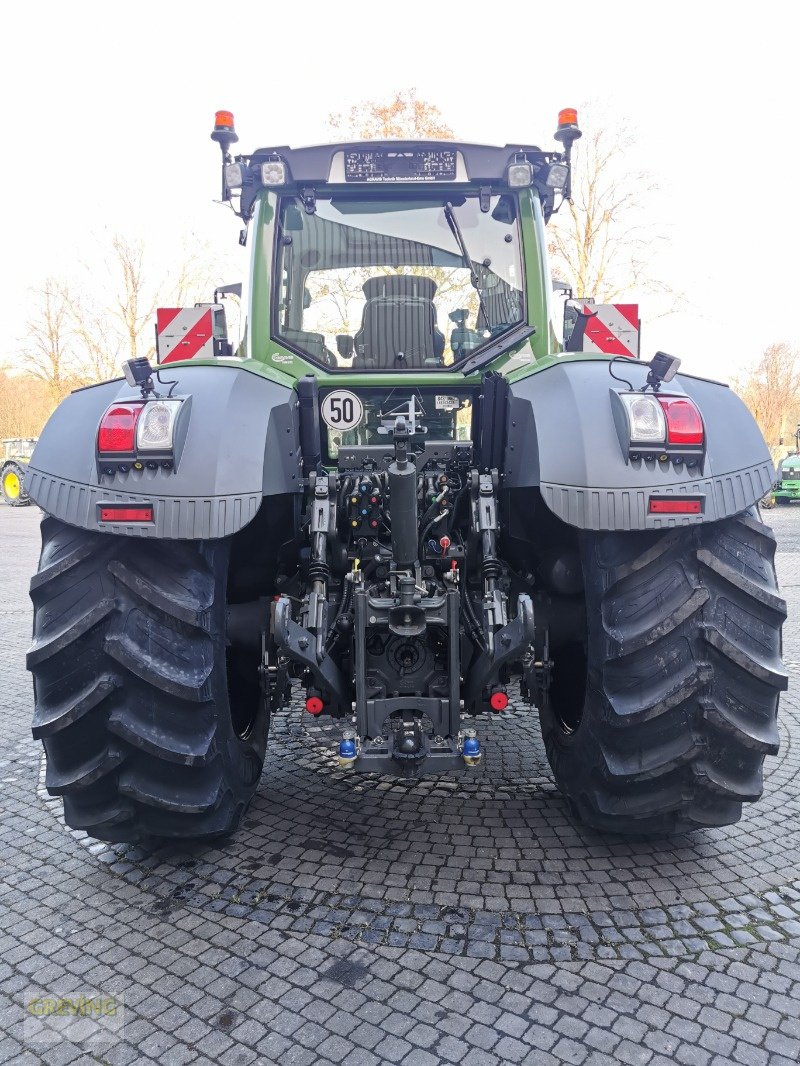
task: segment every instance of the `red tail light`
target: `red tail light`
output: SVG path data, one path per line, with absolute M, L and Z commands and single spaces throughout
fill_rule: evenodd
M 97 447 L 100 454 L 112 453 L 133 455 L 135 451 L 135 443 L 136 425 L 144 405 L 140 403 L 119 403 L 111 406 L 104 414 L 98 430 Z
M 690 445 L 701 446 L 704 442 L 704 433 L 702 420 L 698 409 L 691 399 L 684 397 L 657 396 L 658 401 L 663 409 L 667 425 L 667 443 L 671 445 Z

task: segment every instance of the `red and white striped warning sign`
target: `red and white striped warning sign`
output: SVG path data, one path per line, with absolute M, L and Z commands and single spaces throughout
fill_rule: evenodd
M 201 305 L 193 308 L 158 308 L 156 326 L 158 362 L 162 363 L 199 357 L 206 357 L 210 358 L 214 356 L 213 307 Z
M 639 352 L 639 333 L 640 325 L 637 304 L 596 304 L 586 302 L 583 308 L 583 314 L 590 316 L 586 322 L 582 348 L 583 351 L 596 351 L 616 355 L 638 358 Z

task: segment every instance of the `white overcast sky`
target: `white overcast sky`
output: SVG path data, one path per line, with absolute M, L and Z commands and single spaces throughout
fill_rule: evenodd
M 49 275 L 71 274 L 79 261 L 96 261 L 101 242 L 112 232 L 144 237 L 160 274 L 188 230 L 210 240 L 227 258 L 235 247 L 239 221 L 212 201 L 219 191 L 219 152 L 209 138 L 215 109 L 234 110 L 242 151 L 270 144 L 304 144 L 324 141 L 327 115 L 365 99 L 387 98 L 398 88 L 416 87 L 419 96 L 438 105 L 460 139 L 498 144 L 524 140 L 550 148 L 558 109 L 588 101 L 628 120 L 639 132 L 630 165 L 651 171 L 660 188 L 650 201 L 655 229 L 667 235 L 653 265 L 654 273 L 688 299 L 680 314 L 643 322 L 643 356 L 660 347 L 683 358 L 685 370 L 723 378 L 777 340 L 800 346 L 798 309 L 800 230 L 798 146 L 800 5 L 796 1 L 628 3 L 483 2 L 307 0 L 293 4 L 131 0 L 125 3 L 38 0 L 6 9 L 0 85 L 6 118 L 0 198 L 4 324 L 0 361 L 13 357 L 30 307 L 29 289 Z

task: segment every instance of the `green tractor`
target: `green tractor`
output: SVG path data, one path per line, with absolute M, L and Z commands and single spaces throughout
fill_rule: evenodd
M 677 371 L 679 360 L 662 352 L 645 362 L 615 348 L 614 313 L 584 300 L 571 308 L 569 343 L 558 343 L 547 259 L 546 222 L 570 194 L 571 149 L 580 132 L 574 110 L 559 115 L 558 150 L 429 141 L 343 143 L 296 149 L 273 145 L 233 158 L 234 117 L 218 112 L 212 137 L 222 148 L 222 198 L 241 217 L 251 265 L 240 293 L 244 324 L 238 347 L 227 341 L 221 288 L 212 304 L 159 311 L 159 365 L 129 359 L 123 378 L 76 391 L 53 413 L 32 456 L 25 487 L 43 511 L 41 561 L 31 584 L 35 633 L 28 657 L 35 693 L 33 732 L 47 750 L 46 786 L 63 800 L 66 823 L 104 841 L 213 837 L 236 830 L 261 778 L 270 719 L 293 698 L 309 722 L 324 714 L 336 733 L 326 772 L 414 777 L 442 772 L 476 773 L 486 751 L 482 721 L 536 713 L 555 780 L 574 814 L 595 827 L 630 833 L 680 832 L 732 823 L 761 794 L 763 757 L 778 750 L 777 706 L 786 678 L 779 653 L 785 607 L 776 587 L 773 533 L 760 521 L 757 503 L 774 481 L 770 454 L 748 410 L 727 386 Z
M 778 480 L 772 494 L 776 504 L 786 505 L 793 501 L 800 500 L 800 426 L 798 426 L 795 436 L 796 447 L 794 452 L 789 454 L 778 464 Z
M 37 438 L 13 438 L 3 440 L 4 455 L 0 467 L 0 488 L 3 500 L 7 505 L 14 507 L 26 506 L 30 504 L 30 500 L 25 488 L 24 482 L 28 466 Z

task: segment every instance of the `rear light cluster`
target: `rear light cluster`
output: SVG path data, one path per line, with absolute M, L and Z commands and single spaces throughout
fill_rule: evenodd
M 183 400 L 158 400 L 115 403 L 106 410 L 99 425 L 97 437 L 97 453 L 101 472 L 109 475 L 134 469 L 172 468 L 174 464 L 175 430 Z
M 623 448 L 630 459 L 657 458 L 663 461 L 671 460 L 679 464 L 685 461 L 688 466 L 697 465 L 702 458 L 705 446 L 704 428 L 700 413 L 694 402 L 686 396 L 664 395 L 656 393 L 614 393 L 615 419 Z

